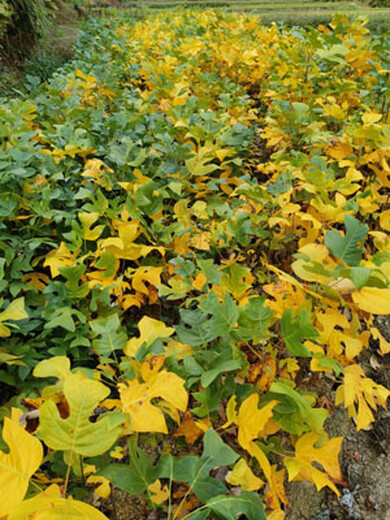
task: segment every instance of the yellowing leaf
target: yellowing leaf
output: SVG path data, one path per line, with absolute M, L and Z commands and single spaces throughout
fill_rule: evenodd
M 254 475 L 252 471 L 243 458 L 241 458 L 235 465 L 232 471 L 228 473 L 226 479 L 231 485 L 240 486 L 243 490 L 248 491 L 254 491 L 259 489 L 264 483 L 263 481 Z
M 28 314 L 25 310 L 24 303 L 24 298 L 19 298 L 11 302 L 11 303 L 4 311 L 0 313 L 0 337 L 9 337 L 11 333 L 10 328 L 3 323 L 10 321 L 17 321 L 28 318 Z
M 158 478 L 156 481 L 148 486 L 148 490 L 150 493 L 150 498 L 152 502 L 158 505 L 160 505 L 166 501 L 169 497 L 169 491 L 168 486 L 164 485 L 162 485 L 160 480 Z
M 118 385 L 123 412 L 130 415 L 131 425 L 131 429 L 136 432 L 157 432 L 168 433 L 164 416 L 161 408 L 165 409 L 170 414 L 177 419 L 177 409 L 183 412 L 186 410 L 188 402 L 188 396 L 184 386 L 185 381 L 175 374 L 164 370 L 156 374 L 151 374 L 147 382 L 140 384 L 137 380 L 129 381 L 125 384 Z M 157 398 L 161 399 L 159 406 L 152 404 L 151 400 Z
M 344 379 L 343 384 L 336 390 L 336 405 L 344 402 L 345 406 L 348 410 L 349 416 L 357 418 L 357 430 L 367 427 L 374 419 L 371 409 L 377 410 L 377 405 L 386 408 L 387 399 L 390 395 L 390 391 L 381 385 L 366 377 L 363 371 L 359 365 L 351 365 L 344 368 Z M 355 407 L 356 403 L 358 407 L 357 412 Z
M 14 509 L 9 516 L 7 520 L 25 520 L 29 519 L 40 520 L 107 520 L 107 517 L 99 511 L 86 503 L 75 500 L 71 497 L 66 498 L 61 498 L 60 490 L 57 485 L 52 485 L 42 493 L 31 499 L 27 500 Z
M 337 480 L 341 480 L 341 473 L 338 460 L 338 456 L 341 448 L 342 441 L 342 437 L 334 438 L 330 440 L 320 448 L 313 447 L 318 441 L 321 435 L 314 433 L 307 433 L 298 440 L 295 446 L 295 458 L 286 457 L 284 462 L 289 474 L 289 481 L 298 481 L 304 479 L 308 480 L 314 483 L 319 491 L 326 486 L 332 489 L 338 496 L 339 493 L 336 487 L 329 477 Z M 319 463 L 324 468 L 325 473 L 316 468 L 311 464 L 314 462 Z
M 138 349 L 145 343 L 146 346 L 151 345 L 155 340 L 160 338 L 162 339 L 170 337 L 175 331 L 175 329 L 168 327 L 162 322 L 146 316 L 144 316 L 139 323 L 140 337 L 138 338 L 133 338 L 128 341 L 123 349 L 125 354 L 130 357 L 134 357 Z
M 390 314 L 390 288 L 383 289 L 375 287 L 364 287 L 360 290 L 352 293 L 352 298 L 355 304 L 362 310 L 369 313 L 376 314 L 380 314 L 385 315 Z
M 83 239 L 91 241 L 95 241 L 99 238 L 103 231 L 105 226 L 101 225 L 95 226 L 92 230 L 91 228 L 94 223 L 100 218 L 100 214 L 96 212 L 86 213 L 88 212 L 81 212 L 77 214 L 82 225 L 83 233 Z
M 7 417 L 4 420 L 4 424 L 2 434 L 4 442 L 8 445 L 9 453 L 0 452 L 0 518 L 5 516 L 12 511 L 14 507 L 21 503 L 27 491 L 30 478 L 37 470 L 42 462 L 43 454 L 43 449 L 40 441 L 23 429 L 18 422 L 18 417 L 14 416 L 12 420 Z
M 26 283 L 31 287 L 36 289 L 41 292 L 46 288 L 49 282 L 49 278 L 46 274 L 37 272 L 32 272 L 30 273 L 26 273 L 21 279 L 22 281 Z
M 51 358 L 43 360 L 37 364 L 33 372 L 33 376 L 42 378 L 49 377 L 54 377 L 60 380 L 60 381 L 64 381 L 67 376 L 71 374 L 70 367 L 71 369 L 71 364 L 69 358 L 62 356 L 56 356 Z
M 120 432 L 123 417 L 109 413 L 100 416 L 96 422 L 91 422 L 90 418 L 95 408 L 109 395 L 109 389 L 99 382 L 88 379 L 81 373 L 67 375 L 63 384 L 63 391 L 70 408 L 69 417 L 62 419 L 55 403 L 50 400 L 45 402 L 41 407 L 39 432 L 46 444 L 53 449 L 73 452 L 83 456 L 92 457 L 106 452 L 116 440 Z

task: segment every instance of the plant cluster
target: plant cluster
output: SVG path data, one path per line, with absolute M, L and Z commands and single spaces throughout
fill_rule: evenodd
M 387 191 L 390 185 L 390 43 L 370 36 L 363 22 L 338 15 L 329 27 L 285 30 L 260 25 L 256 16 L 185 10 L 156 14 L 134 24 L 126 15 L 90 21 L 79 42 L 75 59 L 27 100 L 13 100 L 0 105 L 0 286 L 3 297 L 0 318 L 0 381 L 14 396 L 2 407 L 4 452 L 0 452 L 0 519 L 105 518 L 102 512 L 81 500 L 92 487 L 96 496 L 108 497 L 113 485 L 132 495 L 143 496 L 146 507 L 163 509 L 169 519 L 233 519 L 241 513 L 250 519 L 283 520 L 289 507 L 284 482 L 304 479 L 337 492 L 342 480 L 338 459 L 342 437 L 329 439 L 323 424 L 334 405 L 345 407 L 359 429 L 369 427 L 379 406 L 384 408 L 390 392 L 365 374 L 358 357 L 370 347 L 384 355 L 390 352 L 390 344 L 376 325 L 375 314 L 390 314 L 390 211 Z M 335 390 L 335 400 L 319 398 L 314 383 L 322 380 Z

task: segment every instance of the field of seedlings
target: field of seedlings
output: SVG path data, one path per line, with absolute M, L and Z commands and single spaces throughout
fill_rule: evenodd
M 336 13 L 331 22 L 302 28 L 264 24 L 255 13 L 186 8 L 148 10 L 147 15 L 134 17 L 134 9 L 108 11 L 84 22 L 73 58 L 41 85 L 30 84 L 27 92 L 0 100 L 0 417 L 0 520 L 212 520 L 289 520 L 293 502 L 287 490 L 296 481 L 338 499 L 351 495 L 351 476 L 340 464 L 344 432 L 330 432 L 327 421 L 344 412 L 354 431 L 376 434 L 378 446 L 384 446 L 374 421 L 385 416 L 390 380 L 380 368 L 389 363 L 390 331 L 386 318 L 390 311 L 390 37 L 371 34 L 363 20 Z M 387 520 L 387 505 L 373 504 L 363 500 L 378 520 Z

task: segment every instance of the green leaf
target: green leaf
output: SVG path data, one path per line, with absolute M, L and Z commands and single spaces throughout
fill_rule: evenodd
M 287 349 L 289 353 L 295 356 L 306 357 L 310 357 L 311 353 L 307 347 L 301 342 L 308 339 L 314 339 L 318 337 L 319 333 L 315 327 L 311 324 L 310 317 L 310 312 L 307 310 L 301 310 L 294 321 L 294 309 L 286 309 L 283 314 L 281 321 L 281 332 L 286 344 Z
M 343 237 L 340 232 L 335 230 L 329 231 L 326 233 L 324 242 L 329 251 L 337 258 L 349 266 L 358 266 L 362 258 L 363 250 L 363 243 L 368 234 L 369 229 L 367 225 L 363 224 L 357 219 L 350 215 L 345 215 L 344 222 L 346 232 Z
M 194 492 L 200 501 L 204 503 L 216 496 L 223 494 L 227 494 L 228 491 L 225 485 L 219 480 L 215 478 L 209 477 L 204 477 L 195 481 L 191 487 Z
M 238 339 L 238 341 L 259 341 L 263 340 L 269 336 L 269 329 L 271 321 L 271 309 L 264 306 L 265 298 L 255 297 L 251 297 L 246 305 L 239 308 L 240 315 L 238 322 L 238 328 L 233 330 L 234 337 Z
M 216 337 L 211 330 L 206 327 L 206 316 L 200 309 L 192 310 L 184 310 L 180 310 L 181 322 L 178 326 L 175 327 L 180 340 L 182 342 L 192 347 L 201 346 L 213 341 Z
M 237 322 L 239 317 L 239 309 L 232 297 L 228 294 L 226 295 L 223 304 L 220 303 L 215 292 L 211 291 L 207 299 L 202 306 L 202 310 L 206 312 L 212 316 L 205 326 L 206 330 L 215 337 L 225 337 L 233 328 Z
M 240 457 L 233 449 L 228 446 L 214 430 L 210 428 L 207 431 L 204 436 L 204 447 L 200 462 L 201 467 L 202 465 L 203 471 L 209 472 L 210 470 L 220 466 L 227 466 L 232 464 Z
M 213 498 L 206 503 L 206 505 L 213 514 L 220 520 L 236 520 L 239 515 L 245 515 L 246 520 L 265 520 L 266 518 L 262 502 L 257 494 L 253 492 L 246 492 L 244 491 L 237 497 L 218 496 Z M 189 518 L 192 519 L 191 515 Z
M 199 458 L 191 455 L 180 457 L 175 457 L 170 454 L 165 454 L 156 467 L 156 478 L 167 478 L 175 482 L 182 482 L 189 483 L 193 481 L 198 463 L 199 463 Z
M 201 377 L 201 385 L 205 388 L 209 386 L 219 375 L 225 372 L 236 370 L 238 370 L 242 368 L 239 362 L 235 360 L 220 360 L 215 363 L 208 371 L 203 373 Z
M 115 486 L 132 495 L 140 495 L 146 490 L 148 486 L 158 478 L 153 466 L 151 457 L 147 456 L 137 445 L 137 440 L 134 435 L 129 442 L 130 465 L 120 464 L 110 464 L 98 472 L 98 475 L 102 475 L 112 482 Z
M 292 434 L 300 435 L 306 431 L 321 432 L 323 428 L 323 424 L 328 415 L 326 409 L 312 408 L 313 401 L 315 402 L 311 394 L 302 395 L 287 383 L 280 381 L 272 384 L 266 398 L 266 402 L 275 399 L 280 402 L 273 410 L 274 416 L 274 420 L 286 431 Z
M 101 317 L 90 322 L 90 327 L 99 337 L 93 340 L 92 346 L 97 353 L 101 355 L 108 356 L 116 350 L 122 350 L 124 347 L 127 340 L 127 334 L 121 329 L 121 325 L 119 319 L 118 314 L 115 313 L 105 317 Z

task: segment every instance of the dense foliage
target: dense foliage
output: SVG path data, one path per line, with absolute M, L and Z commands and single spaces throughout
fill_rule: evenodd
M 0 285 L 3 296 L 0 317 L 0 382 L 16 395 L 2 407 L 4 444 L 11 452 L 0 452 L 1 519 L 46 518 L 47 510 L 66 518 L 105 518 L 102 513 L 79 500 L 91 485 L 100 497 L 110 494 L 110 482 L 132 495 L 143 495 L 150 508 L 163 508 L 170 519 L 232 519 L 241 512 L 251 520 L 267 519 L 282 520 L 288 507 L 284 480 L 307 480 L 337 492 L 342 478 L 337 458 L 343 438 L 328 439 L 323 423 L 333 405 L 345 406 L 360 430 L 371 425 L 377 407 L 385 407 L 389 391 L 365 375 L 358 358 L 369 347 L 387 355 L 390 345 L 376 325 L 375 314 L 390 314 L 390 211 L 388 202 L 390 145 L 389 40 L 370 37 L 363 23 L 336 16 L 331 26 L 287 31 L 261 26 L 256 17 L 207 11 L 177 11 L 153 16 L 135 24 L 125 17 L 92 20 L 80 40 L 75 60 L 27 99 L 14 99 L 0 105 Z M 337 392 L 320 400 L 313 387 L 323 377 Z

